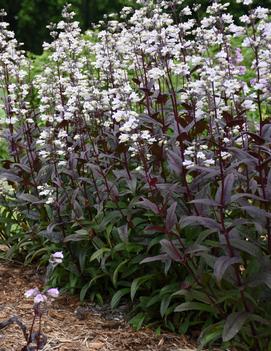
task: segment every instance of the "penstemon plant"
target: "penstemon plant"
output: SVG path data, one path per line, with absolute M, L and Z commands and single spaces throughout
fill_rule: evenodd
M 80 292 L 81 300 L 88 296 L 101 302 L 110 295 L 112 308 L 124 297 L 130 294 L 134 313 L 131 322 L 136 328 L 162 317 L 165 326 L 176 331 L 197 333 L 201 347 L 220 343 L 226 348 L 232 345 L 241 350 L 266 350 L 270 348 L 271 228 L 270 202 L 271 196 L 271 170 L 270 73 L 271 33 L 270 10 L 254 5 L 251 0 L 242 1 L 244 13 L 236 24 L 228 3 L 215 1 L 207 8 L 204 16 L 199 18 L 200 5 L 185 6 L 183 1 L 140 1 L 137 9 L 124 7 L 119 18 L 108 18 L 83 35 L 69 6 L 64 8 L 62 22 L 49 26 L 53 42 L 44 44 L 44 59 L 42 69 L 37 73 L 32 62 L 19 47 L 5 23 L 1 24 L 1 77 L 3 120 L 3 136 L 9 149 L 9 158 L 2 161 L 0 175 L 14 190 L 6 202 L 0 191 L 1 204 L 10 214 L 16 209 L 16 218 L 25 232 L 19 237 L 11 232 L 9 236 L 24 242 L 18 250 L 21 254 L 29 249 L 28 257 L 46 259 L 53 248 L 65 251 L 68 264 L 52 274 L 52 282 L 72 292 Z

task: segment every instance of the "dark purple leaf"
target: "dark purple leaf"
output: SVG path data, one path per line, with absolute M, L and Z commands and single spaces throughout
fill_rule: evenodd
M 242 206 L 241 209 L 245 210 L 254 220 L 264 225 L 265 225 L 266 221 L 267 218 L 271 219 L 271 214 L 266 211 L 263 209 L 250 205 L 252 206 Z
M 175 172 L 176 174 L 180 175 L 182 171 L 183 166 L 182 165 L 182 158 L 179 150 L 168 150 L 167 154 L 168 156 L 168 161 L 170 169 L 171 170 Z
M 163 94 L 159 93 L 159 95 L 157 97 L 157 103 L 165 105 L 164 104 L 166 103 L 168 99 L 168 94 Z
M 166 254 L 159 254 L 161 255 L 151 256 L 153 257 L 148 257 L 144 259 L 140 262 L 140 264 L 152 262 L 159 261 L 165 261 L 167 259 L 168 255 Z
M 144 228 L 146 229 L 144 230 L 149 231 L 154 231 L 164 233 L 166 233 L 166 228 L 161 226 L 148 226 Z
M 270 290 L 271 288 L 271 272 L 266 272 L 262 271 L 264 272 L 257 272 L 257 274 L 250 279 L 247 283 L 248 286 L 252 287 L 256 287 L 262 284 L 265 284 Z
M 220 285 L 221 279 L 222 281 L 223 276 L 229 267 L 233 265 L 233 264 L 240 263 L 242 262 L 241 258 L 238 257 L 222 256 L 218 258 L 217 258 L 215 262 L 214 269 L 214 275 Z
M 259 201 L 263 202 L 267 202 L 268 201 L 263 198 L 258 196 L 250 193 L 239 193 L 232 195 L 231 199 L 232 201 L 233 202 L 237 201 L 241 198 L 248 198 Z
M 168 240 L 164 239 L 160 241 L 160 243 L 164 252 L 174 261 L 179 262 L 183 261 L 182 260 L 181 258 L 182 256 L 178 249 L 174 244 L 174 243 Z
M 187 248 L 186 247 L 185 254 L 189 254 L 193 256 L 193 255 L 196 256 L 200 254 L 198 253 L 205 252 L 210 251 L 208 250 L 210 249 L 205 246 L 198 244 L 195 243 L 193 244 Z
M 22 178 L 18 176 L 15 174 L 7 172 L 4 172 L 0 174 L 1 176 L 1 178 L 5 178 L 7 180 L 11 182 L 17 182 L 17 183 L 22 181 Z
M 185 227 L 189 225 L 201 225 L 207 228 L 213 229 L 217 229 L 219 232 L 221 229 L 221 227 L 219 223 L 212 219 L 207 217 L 195 216 L 186 216 L 188 217 L 183 217 L 180 222 L 181 227 Z
M 52 232 L 45 230 L 43 230 L 39 232 L 39 236 L 40 235 L 55 243 L 58 243 L 63 242 L 63 236 L 61 232 Z
M 38 183 L 47 183 L 49 179 L 51 179 L 52 174 L 53 170 L 53 165 L 48 164 L 50 165 L 46 165 L 41 168 L 38 173 L 37 180 Z
M 212 206 L 217 207 L 215 206 L 219 206 L 221 205 L 214 200 L 210 199 L 196 199 L 189 202 L 191 203 L 200 204 L 208 206 Z
M 246 132 L 246 134 L 247 134 L 254 140 L 257 145 L 261 145 L 265 143 L 265 140 L 257 134 L 249 132 Z
M 78 201 L 74 201 L 73 204 L 73 209 L 75 216 L 76 219 L 80 219 L 84 217 L 84 213 L 83 210 Z
M 29 203 L 38 203 L 40 202 L 39 198 L 38 198 L 35 196 L 31 194 L 23 193 L 19 194 L 17 196 L 18 199 L 25 201 Z
M 230 203 L 231 201 L 231 195 L 235 178 L 234 174 L 232 173 L 226 176 L 223 184 L 222 181 L 216 193 L 215 200 L 215 201 L 224 205 L 226 205 Z
M 145 198 L 142 198 L 142 201 L 136 203 L 138 206 L 148 209 L 152 210 L 155 214 L 159 214 L 159 209 L 157 205 L 149 200 Z
M 19 163 L 15 163 L 11 166 L 15 168 L 16 168 L 16 167 L 21 169 L 25 171 L 27 173 L 31 173 L 31 168 L 28 166 L 24 164 Z
M 243 311 L 239 312 L 234 312 L 230 314 L 227 318 L 223 329 L 222 338 L 224 342 L 226 342 L 230 340 L 240 331 L 242 327 L 249 317 L 250 313 Z
M 261 252 L 259 248 L 255 245 L 245 240 L 237 239 L 231 239 L 230 242 L 231 246 L 239 250 L 247 253 L 253 256 L 257 257 L 261 256 Z M 224 245 L 226 245 L 226 241 L 224 237 L 221 238 L 221 243 Z
M 173 226 L 177 223 L 177 219 L 176 212 L 177 202 L 175 202 L 168 208 L 166 218 L 166 229 L 169 233 L 172 230 Z

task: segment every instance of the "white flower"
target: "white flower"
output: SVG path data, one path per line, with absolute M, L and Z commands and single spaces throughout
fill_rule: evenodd
M 182 163 L 184 167 L 189 168 L 193 167 L 194 166 L 194 162 L 193 162 L 190 160 L 184 160 L 186 161 L 182 161 L 184 162 Z
M 162 70 L 159 68 L 154 68 L 150 70 L 149 69 L 148 74 L 149 78 L 156 80 L 157 80 L 164 76 L 165 74 L 164 70 Z
M 204 153 L 200 151 L 200 152 L 197 153 L 197 158 L 204 160 L 206 159 L 206 155 Z
M 46 204 L 49 204 L 47 205 L 51 204 L 55 202 L 55 198 L 53 197 L 48 197 L 46 201 Z
M 255 111 L 256 109 L 256 107 L 254 103 L 252 102 L 254 101 L 248 100 L 244 100 L 242 105 L 246 110 Z
M 249 24 L 250 23 L 250 19 L 249 16 L 245 15 L 244 15 L 239 18 L 241 22 L 245 24 Z
M 34 288 L 27 290 L 24 295 L 26 298 L 30 298 L 35 297 L 39 294 L 40 294 L 40 292 L 38 288 Z
M 204 160 L 204 165 L 208 167 L 215 164 L 215 160 L 211 159 L 206 159 L 208 160 Z
M 253 0 L 236 0 L 237 3 L 241 3 L 248 6 L 249 4 L 250 6 L 253 2 Z
M 51 263 L 55 263 L 59 264 L 63 262 L 64 256 L 62 251 L 58 251 L 58 252 L 53 253 L 50 258 L 49 262 Z
M 231 154 L 227 152 L 223 151 L 222 150 L 221 155 L 222 159 L 225 160 L 231 157 Z
M 267 19 L 268 17 L 269 10 L 260 6 L 256 8 L 254 12 L 255 16 L 259 19 Z
M 34 297 L 34 303 L 37 304 L 44 302 L 48 301 L 47 300 L 47 297 L 43 294 L 40 293 L 38 294 Z
M 129 141 L 130 137 L 129 134 L 121 134 L 119 137 L 119 139 L 120 143 L 124 143 L 128 141 Z
M 191 10 L 190 10 L 189 6 L 186 6 L 186 7 L 182 9 L 181 13 L 184 15 L 188 16 L 192 14 Z
M 47 290 L 46 293 L 47 295 L 53 298 L 57 298 L 59 295 L 59 290 L 56 288 L 51 288 Z

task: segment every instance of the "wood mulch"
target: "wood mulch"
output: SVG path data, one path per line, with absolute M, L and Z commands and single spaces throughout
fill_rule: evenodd
M 56 350 L 63 351 L 123 351 L 189 351 L 196 350 L 191 343 L 184 337 L 169 333 L 165 333 L 158 336 L 152 331 L 148 329 L 144 329 L 140 331 L 134 331 L 126 322 L 122 321 L 118 323 L 104 319 L 101 317 L 90 313 L 82 320 L 78 319 L 75 313 L 80 304 L 77 298 L 69 296 L 62 296 L 53 303 L 48 312 L 43 318 L 42 325 L 42 331 L 48 339 L 43 351 L 50 351 Z M 40 287 L 40 281 L 31 268 L 0 263 L 0 322 L 1 322 L 15 315 L 25 324 L 29 327 L 32 321 L 32 301 L 27 300 L 24 296 L 25 291 L 36 286 Z M 0 330 L 0 351 L 20 351 L 25 344 L 22 332 L 16 325 L 12 325 Z

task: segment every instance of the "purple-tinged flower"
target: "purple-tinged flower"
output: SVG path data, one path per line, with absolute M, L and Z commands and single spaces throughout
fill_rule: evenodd
M 35 296 L 34 301 L 35 304 L 39 304 L 40 303 L 45 302 L 47 301 L 47 297 L 43 294 L 39 293 L 39 294 Z
M 39 293 L 40 295 L 40 292 L 38 288 L 33 288 L 28 290 L 27 290 L 24 295 L 26 298 L 36 297 Z
M 51 288 L 47 290 L 46 294 L 49 296 L 53 298 L 57 298 L 59 295 L 59 290 L 56 288 Z
M 55 253 L 51 255 L 50 262 L 53 263 L 59 264 L 63 262 L 64 255 L 63 255 L 62 251 L 58 251 L 60 252 L 55 252 Z

